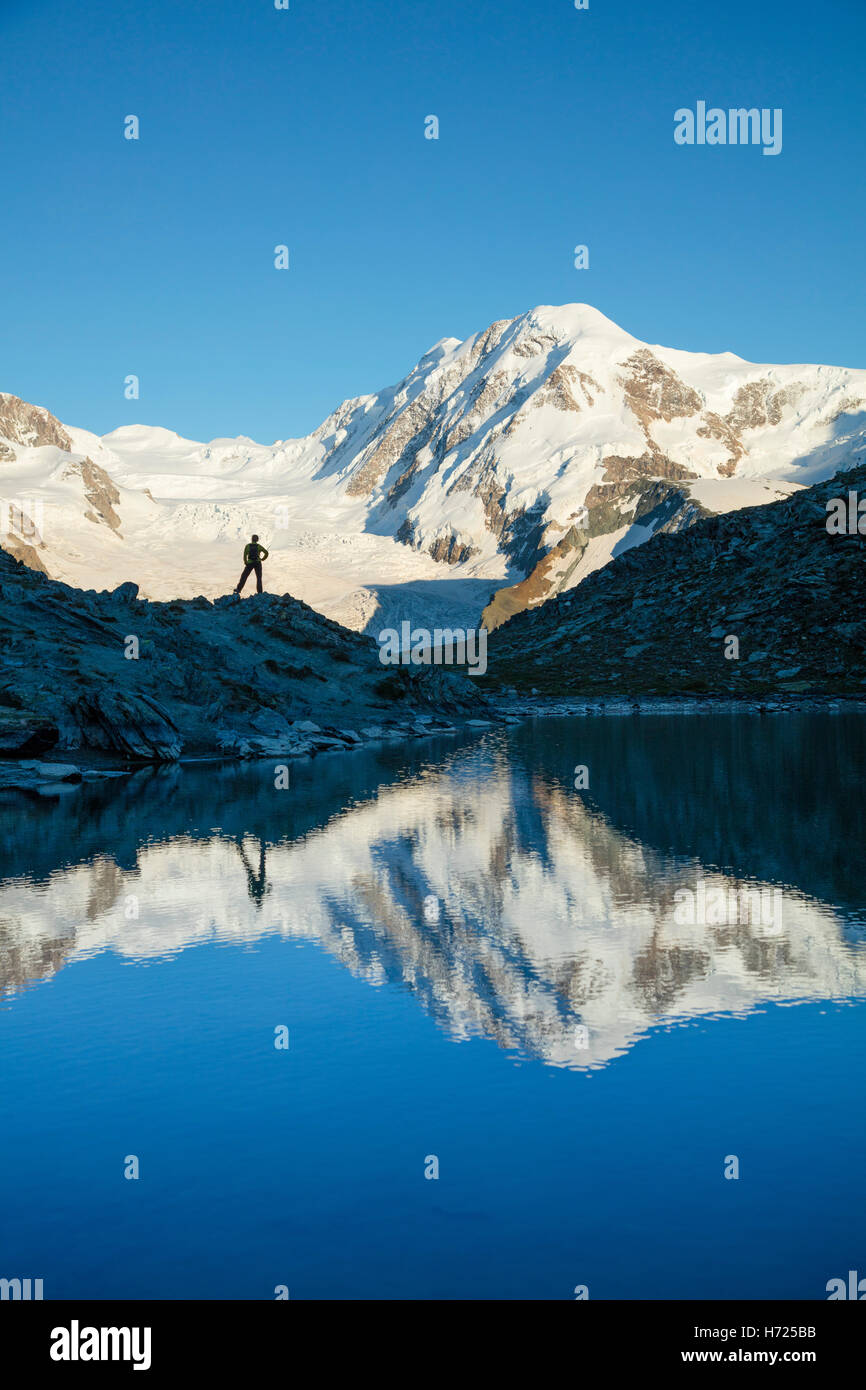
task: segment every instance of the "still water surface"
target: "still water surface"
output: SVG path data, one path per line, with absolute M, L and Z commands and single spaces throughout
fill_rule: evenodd
M 866 720 L 843 715 L 558 718 L 461 740 L 385 748 L 291 766 L 291 788 L 276 791 L 272 763 L 173 768 L 41 797 L 8 793 L 0 805 L 0 1276 L 43 1278 L 46 1298 L 270 1298 L 284 1284 L 293 1298 L 571 1298 L 585 1284 L 591 1298 L 825 1298 L 828 1279 L 866 1268 L 864 1077 L 866 1045 L 866 871 L 863 786 Z M 139 1180 L 123 1178 L 128 1155 L 139 1158 Z M 586 767 L 589 788 L 575 790 L 576 766 Z

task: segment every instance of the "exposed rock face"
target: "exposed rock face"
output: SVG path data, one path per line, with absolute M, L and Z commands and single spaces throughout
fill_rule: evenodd
M 120 532 L 120 519 L 114 509 L 121 499 L 118 490 L 107 473 L 87 457 L 79 467 L 85 487 L 85 495 L 91 509 L 85 514 L 91 521 L 108 525 L 112 530 Z
M 623 516 L 628 516 L 635 526 L 647 528 L 652 534 L 680 531 L 708 513 L 684 490 L 654 475 L 667 472 L 675 478 L 683 471 L 666 460 L 659 460 L 656 468 L 642 469 L 643 460 L 608 459 L 605 479 L 612 479 L 590 489 L 580 525 L 572 525 L 560 539 L 552 539 L 549 531 L 544 537 L 544 552 L 525 579 L 516 585 L 498 589 L 482 612 L 482 624 L 491 632 L 518 612 L 536 607 L 571 586 L 572 578 L 591 539 L 615 531 L 622 526 Z M 636 464 L 633 470 L 617 466 Z
M 764 695 L 775 693 L 863 695 L 866 691 L 866 535 L 829 533 L 826 503 L 832 498 L 846 498 L 850 489 L 866 498 L 866 465 L 780 501 L 698 520 L 682 532 L 661 534 L 587 578 L 573 593 L 559 596 L 535 611 L 519 613 L 491 636 L 489 646 L 490 677 L 516 689 L 553 693 Z
M 349 746 L 359 741 L 352 725 L 403 725 L 432 710 L 471 714 L 485 698 L 457 669 L 382 666 L 374 641 L 340 627 L 288 595 L 261 594 L 244 601 L 231 598 L 154 604 L 137 598 L 137 586 L 126 583 L 113 593 L 76 590 L 47 579 L 0 551 L 0 755 L 38 755 L 52 748 L 108 750 L 135 759 L 173 761 L 185 753 L 289 755 Z M 313 713 L 314 719 L 306 728 L 295 727 Z
M 520 611 L 538 606 L 554 594 L 561 587 L 565 587 L 572 571 L 587 544 L 587 532 L 572 526 L 563 537 L 554 543 L 526 578 L 516 585 L 503 587 L 496 592 L 482 614 L 482 625 L 491 632 Z
M 33 570 L 46 574 L 48 572 L 36 546 L 29 544 L 13 532 L 8 532 L 3 541 L 3 549 L 16 559 Z
M 387 424 L 372 451 L 369 452 L 362 465 L 353 475 L 347 487 L 347 493 L 351 496 L 366 495 L 379 484 L 388 472 L 396 466 L 401 472 L 391 487 L 390 495 L 395 502 L 402 495 L 401 484 L 411 476 L 419 451 L 429 443 L 432 431 L 424 405 L 414 402 Z
M 735 474 L 739 461 L 747 455 L 747 448 L 742 436 L 745 431 L 780 425 L 783 418 L 783 410 L 786 405 L 794 406 L 806 387 L 801 383 L 793 383 L 782 389 L 775 389 L 771 381 L 765 379 L 746 384 L 737 391 L 732 407 L 723 418 L 711 411 L 705 411 L 702 416 L 703 423 L 697 429 L 698 437 L 719 439 L 729 451 L 729 458 L 717 468 L 723 477 Z
M 588 491 L 585 505 L 587 513 L 586 529 L 589 537 L 607 534 L 621 527 L 625 518 L 638 523 L 650 510 L 645 503 L 646 495 L 657 496 L 661 479 L 684 480 L 694 476 L 686 469 L 659 455 L 656 459 L 611 457 L 605 460 L 603 481 L 592 486 Z M 666 497 L 677 499 L 681 507 L 686 508 L 690 502 L 690 495 L 687 490 L 669 487 L 663 491 Z
M 648 349 L 644 348 L 635 353 L 623 363 L 625 371 L 620 380 L 627 402 L 644 432 L 649 449 L 654 453 L 661 452 L 651 433 L 651 426 L 658 420 L 669 422 L 678 417 L 688 417 L 697 414 L 702 409 L 702 399 L 698 392 L 682 381 L 674 371 L 663 363 Z
M 428 547 L 428 552 L 434 560 L 452 565 L 465 562 L 478 552 L 477 548 L 461 540 L 459 536 L 452 530 L 445 536 L 437 537 Z
M 183 736 L 164 707 L 147 694 L 118 694 L 108 691 L 98 691 L 78 699 L 70 708 L 75 724 L 82 734 L 82 740 L 88 747 L 116 751 L 137 759 L 171 761 L 179 758 L 183 748 Z
M 591 390 L 598 394 L 604 390 L 590 375 L 567 363 L 561 363 L 550 374 L 532 399 L 536 409 L 548 403 L 560 410 L 577 412 L 581 410 L 580 392 L 582 393 L 583 404 L 592 407 L 594 400 Z M 513 427 L 513 420 L 508 427 Z
M 0 546 L 12 556 L 41 573 L 54 575 L 55 547 L 58 532 L 74 529 L 80 520 L 106 528 L 122 540 L 120 505 L 122 494 L 106 470 L 89 456 L 78 453 L 74 435 L 82 435 L 80 431 L 69 432 L 50 412 L 8 395 L 0 395 L 0 466 L 5 461 L 19 464 L 6 487 L 0 468 Z M 85 555 L 88 572 L 99 571 L 99 557 L 91 555 L 78 534 L 71 547 L 79 558 Z M 159 510 L 148 492 L 151 516 L 155 517 Z M 46 517 L 50 517 L 49 540 L 45 540 Z M 89 436 L 96 448 L 100 447 L 96 436 Z
M 30 447 L 49 445 L 68 451 L 72 446 L 69 435 L 59 421 L 44 408 L 32 405 L 13 395 L 0 393 L 0 436 L 9 443 Z M 9 457 L 13 452 L 7 448 L 5 456 Z

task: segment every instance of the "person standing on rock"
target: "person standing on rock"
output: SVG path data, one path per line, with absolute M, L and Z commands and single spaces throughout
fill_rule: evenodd
M 262 561 L 268 558 L 269 553 L 267 549 L 259 544 L 259 537 L 254 534 L 251 538 L 251 542 L 246 545 L 244 551 L 244 568 L 234 592 L 239 595 L 251 573 L 255 572 L 257 583 L 257 592 L 261 594 L 263 590 L 262 575 Z

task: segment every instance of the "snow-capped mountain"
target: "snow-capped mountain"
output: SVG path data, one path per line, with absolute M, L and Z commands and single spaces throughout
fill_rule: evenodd
M 265 570 L 269 589 L 290 592 L 349 626 L 372 631 L 406 618 L 426 624 L 476 622 L 484 607 L 489 626 L 560 591 L 661 529 L 677 530 L 704 514 L 770 501 L 866 458 L 866 371 L 824 366 L 756 366 L 730 353 L 710 355 L 644 345 L 588 305 L 542 306 L 512 320 L 501 320 L 465 341 L 445 339 L 434 346 L 396 387 L 344 402 L 312 435 L 261 446 L 244 437 L 195 443 L 162 428 L 128 425 L 100 438 L 10 396 L 0 396 L 0 472 L 4 501 L 17 505 L 24 530 L 14 528 L 6 548 L 71 584 L 102 589 L 132 579 L 149 598 L 214 596 L 234 586 L 242 542 L 255 530 L 272 552 Z

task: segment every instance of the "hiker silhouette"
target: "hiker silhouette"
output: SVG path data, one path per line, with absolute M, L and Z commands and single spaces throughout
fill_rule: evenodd
M 247 855 L 243 837 L 238 837 L 236 844 L 247 875 L 249 895 L 256 904 L 257 909 L 261 909 L 265 897 L 271 890 L 271 885 L 267 882 L 266 871 L 266 851 L 265 840 L 259 835 L 259 854 L 257 871 L 251 864 Z
M 266 548 L 259 544 L 257 535 L 253 534 L 250 542 L 244 547 L 244 568 L 234 592 L 239 595 L 251 573 L 255 572 L 257 584 L 257 592 L 261 594 L 263 590 L 262 577 L 262 561 L 268 558 L 269 553 Z

